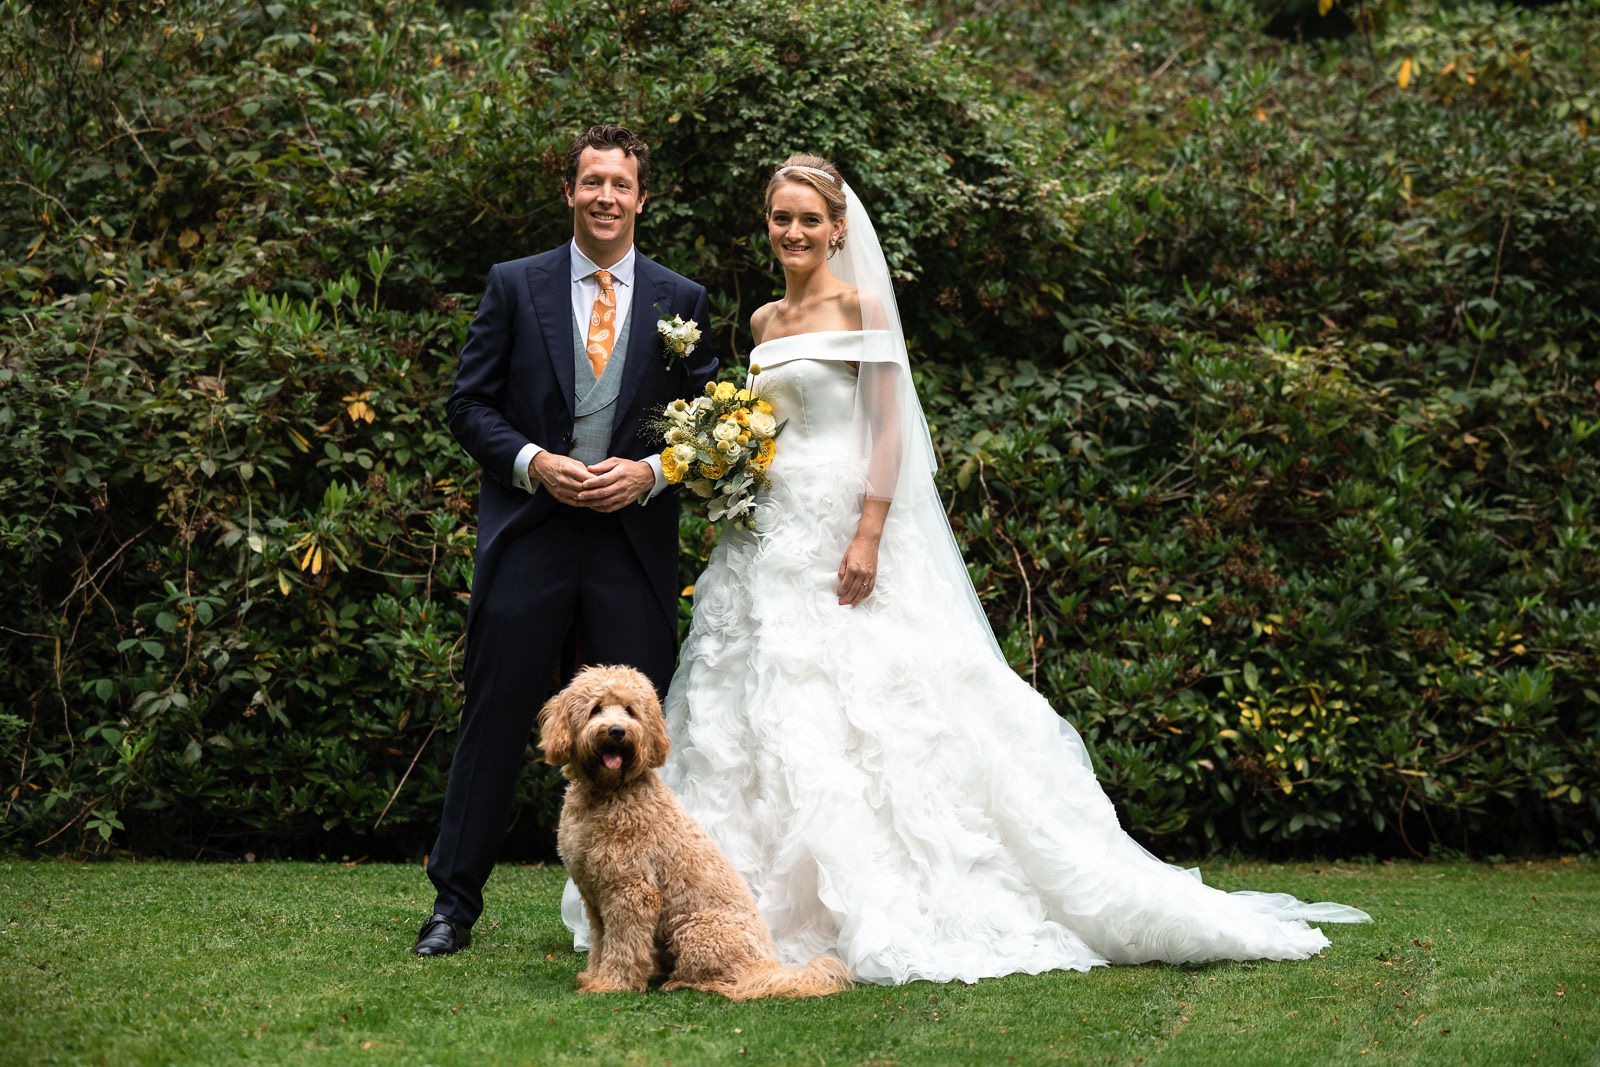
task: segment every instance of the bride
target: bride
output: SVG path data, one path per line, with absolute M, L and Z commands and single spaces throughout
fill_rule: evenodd
M 1305 921 L 1367 922 L 1366 913 L 1340 904 L 1305 904 L 1285 894 L 1224 893 L 1147 853 L 1122 830 L 1077 733 L 1003 661 L 933 488 L 933 449 L 913 386 L 887 266 L 867 214 L 833 164 L 800 154 L 775 171 L 766 190 L 768 235 L 787 282 L 784 296 L 752 315 L 754 388 L 785 424 L 752 532 L 726 527 L 695 587 L 693 620 L 665 706 L 673 748 L 662 775 L 747 882 L 787 964 L 835 953 L 861 982 L 959 981 L 1115 963 L 1306 958 L 1330 943 Z M 569 882 L 562 913 L 581 950 L 588 940 L 581 902 Z

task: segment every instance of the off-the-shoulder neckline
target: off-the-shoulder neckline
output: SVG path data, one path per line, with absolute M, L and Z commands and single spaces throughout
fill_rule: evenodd
M 759 349 L 785 340 L 838 335 L 857 335 L 865 337 L 870 334 L 887 334 L 888 330 L 832 330 L 810 331 L 768 339 L 755 346 L 752 350 L 752 354 Z

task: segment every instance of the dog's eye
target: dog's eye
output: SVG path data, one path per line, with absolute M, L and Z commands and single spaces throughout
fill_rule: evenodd
M 603 706 L 598 704 L 590 709 L 589 716 L 591 719 L 601 714 L 603 710 Z
M 635 711 L 630 705 L 625 708 L 626 714 L 630 717 L 636 717 Z

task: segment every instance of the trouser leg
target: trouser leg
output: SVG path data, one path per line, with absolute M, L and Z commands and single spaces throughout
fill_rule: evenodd
M 590 551 L 585 557 L 578 599 L 578 625 L 588 663 L 620 664 L 635 667 L 648 676 L 663 699 L 673 673 L 676 647 L 676 620 L 668 620 L 652 590 L 652 586 L 619 521 L 613 515 L 592 515 L 588 522 Z
M 582 542 L 572 529 L 574 515 L 559 512 L 506 547 L 477 607 L 466 650 L 464 709 L 448 780 L 438 838 L 429 857 L 428 874 L 437 889 L 435 910 L 464 925 L 475 923 L 483 908 L 482 891 L 503 844 L 512 798 L 538 710 L 552 689 L 564 640 L 573 622 L 580 585 Z

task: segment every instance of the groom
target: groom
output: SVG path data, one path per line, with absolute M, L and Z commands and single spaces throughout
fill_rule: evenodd
M 647 196 L 649 146 L 620 125 L 591 127 L 575 140 L 567 156 L 564 191 L 573 216 L 573 239 L 550 252 L 494 265 L 464 348 L 447 410 L 450 430 L 483 469 L 474 577 L 467 626 L 464 706 L 438 834 L 426 870 L 437 891 L 434 912 L 421 928 L 413 951 L 428 957 L 468 947 L 471 928 L 483 910 L 482 891 L 503 840 L 513 792 L 538 707 L 555 687 L 563 644 L 576 637 L 586 662 L 635 665 L 664 693 L 673 669 L 676 637 L 678 496 L 657 497 L 665 487 L 657 438 L 643 424 L 671 400 L 699 393 L 718 363 L 704 351 L 669 360 L 657 333 L 656 318 L 680 315 L 707 326 L 707 290 L 635 252 L 633 226 Z

